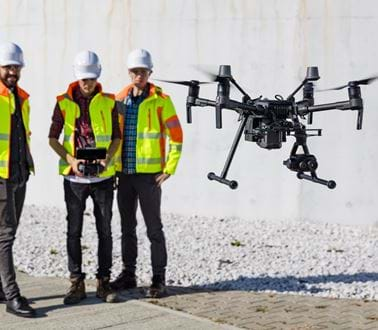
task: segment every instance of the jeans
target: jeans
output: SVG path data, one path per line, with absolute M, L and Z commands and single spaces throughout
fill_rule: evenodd
M 165 270 L 167 263 L 167 256 L 166 245 L 161 216 L 161 189 L 156 182 L 156 174 L 128 174 L 118 173 L 118 191 L 117 196 L 118 206 L 121 218 L 121 224 L 122 236 L 121 241 L 123 266 L 124 270 L 130 273 L 135 273 L 137 256 L 137 239 L 136 230 L 137 222 L 136 215 L 138 198 L 147 230 L 147 235 L 151 244 L 151 259 L 153 275 L 165 277 Z
M 67 212 L 67 241 L 68 267 L 71 278 L 85 278 L 85 273 L 82 272 L 82 259 L 81 240 L 83 224 L 83 215 L 85 210 L 86 202 L 89 196 L 92 198 L 94 206 L 94 213 L 98 238 L 98 261 L 97 278 L 109 277 L 111 272 L 112 260 L 112 241 L 111 226 L 114 180 L 112 178 L 96 183 L 77 183 L 64 179 L 64 189 Z
M 20 291 L 16 281 L 16 277 L 13 259 L 13 245 L 21 214 L 25 198 L 26 190 L 26 182 L 17 182 L 12 180 L 0 179 L 0 284 L 7 300 L 12 299 L 20 295 Z

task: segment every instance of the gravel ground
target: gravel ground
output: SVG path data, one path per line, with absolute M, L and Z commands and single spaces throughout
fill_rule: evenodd
M 378 227 L 345 226 L 333 224 L 317 224 L 302 222 L 285 222 L 273 223 L 232 218 L 206 218 L 197 216 L 185 217 L 173 214 L 164 214 L 163 219 L 168 248 L 168 259 L 167 279 L 168 285 L 179 286 L 195 286 L 223 290 L 239 290 L 273 292 L 340 298 L 356 298 L 370 300 L 378 300 Z M 14 248 L 15 264 L 19 270 L 35 276 L 50 276 L 67 277 L 67 259 L 65 243 L 66 233 L 65 209 L 36 207 L 38 206 L 25 206 Z M 97 237 L 92 213 L 90 209 L 85 215 L 85 222 L 82 241 L 83 251 L 83 269 L 89 278 L 94 278 L 97 261 Z M 139 215 L 138 238 L 138 279 L 141 284 L 150 284 L 151 274 L 149 244 L 142 219 Z M 115 212 L 113 219 L 113 237 L 114 241 L 113 260 L 113 274 L 117 275 L 121 269 L 120 236 L 119 213 Z

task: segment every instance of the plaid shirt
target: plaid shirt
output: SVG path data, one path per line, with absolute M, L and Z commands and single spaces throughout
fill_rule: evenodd
M 132 93 L 132 90 L 125 100 L 125 112 L 124 114 L 125 122 L 123 135 L 124 139 L 122 154 L 123 173 L 128 174 L 136 174 L 136 145 L 137 133 L 138 113 L 139 105 L 146 99 L 148 92 L 149 88 L 146 88 L 140 96 L 134 97 Z

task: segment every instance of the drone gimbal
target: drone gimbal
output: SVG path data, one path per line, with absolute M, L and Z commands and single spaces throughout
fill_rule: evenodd
M 313 82 L 320 78 L 317 67 L 308 67 L 306 77 L 298 87 L 285 100 L 281 95 L 276 95 L 274 100 L 259 98 L 253 99 L 240 87 L 231 74 L 231 66 L 222 64 L 219 68 L 219 72 L 214 81 L 218 83 L 216 101 L 199 98 L 200 85 L 209 82 L 200 82 L 196 80 L 186 81 L 178 81 L 160 80 L 167 82 L 189 86 L 186 107 L 187 122 L 192 124 L 192 107 L 197 106 L 201 107 L 210 106 L 215 108 L 215 116 L 216 128 L 222 128 L 222 109 L 235 110 L 239 115 L 240 124 L 228 155 L 221 176 L 212 172 L 208 174 L 208 178 L 227 185 L 232 189 L 236 189 L 238 185 L 237 181 L 226 178 L 229 169 L 242 134 L 244 132 L 245 140 L 257 143 L 261 148 L 270 149 L 278 149 L 282 147 L 282 142 L 286 142 L 286 136 L 295 136 L 295 141 L 288 159 L 282 162 L 289 169 L 297 173 L 297 178 L 307 180 L 324 185 L 331 189 L 336 187 L 335 181 L 322 179 L 317 176 L 316 171 L 318 164 L 315 156 L 310 154 L 307 144 L 307 136 L 321 136 L 321 129 L 309 129 L 299 120 L 307 118 L 307 123 L 312 124 L 314 112 L 333 110 L 350 110 L 357 111 L 357 130 L 362 129 L 363 111 L 363 102 L 359 85 L 367 85 L 378 77 L 374 77 L 356 81 L 352 81 L 345 85 L 331 89 L 336 90 L 347 87 L 349 99 L 345 101 L 324 104 L 314 105 L 314 89 Z M 230 89 L 232 83 L 243 95 L 241 102 L 230 99 Z M 303 87 L 303 100 L 295 101 L 294 95 Z M 299 146 L 303 149 L 303 153 L 298 153 Z

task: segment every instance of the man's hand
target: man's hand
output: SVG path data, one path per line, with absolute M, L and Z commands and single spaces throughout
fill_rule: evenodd
M 85 162 L 85 161 L 80 159 L 72 158 L 69 164 L 71 165 L 72 169 L 72 170 L 76 176 L 82 177 L 85 175 L 79 171 L 78 167 L 80 163 L 84 164 Z
M 97 160 L 98 163 L 104 167 L 104 171 L 106 169 L 110 161 L 110 159 L 108 155 L 106 155 L 108 156 L 104 159 Z
M 85 162 L 84 160 L 78 159 L 77 159 L 71 155 L 67 153 L 66 156 L 66 160 L 69 164 L 71 166 L 72 170 L 76 176 L 83 177 L 83 173 L 80 172 L 78 168 L 79 164 L 82 163 L 84 164 Z
M 162 174 L 157 175 L 156 177 L 156 181 L 159 187 L 163 184 L 162 183 L 170 177 L 170 174 L 160 173 Z

